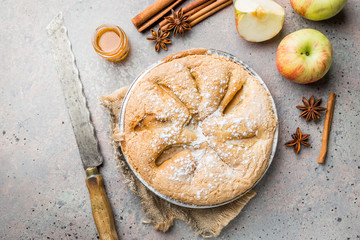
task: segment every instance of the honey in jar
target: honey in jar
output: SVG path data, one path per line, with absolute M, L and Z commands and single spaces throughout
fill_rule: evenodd
M 120 61 L 126 58 L 128 54 L 130 49 L 130 45 L 127 37 L 124 31 L 119 27 L 115 25 L 111 24 L 103 24 L 97 28 L 92 38 L 92 44 L 96 52 L 102 57 L 110 61 L 115 62 Z

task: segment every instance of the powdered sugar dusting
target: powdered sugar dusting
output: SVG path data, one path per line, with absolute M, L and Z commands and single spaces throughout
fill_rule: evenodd
M 192 177 L 191 172 L 192 174 L 195 168 L 195 162 L 188 156 L 185 157 L 182 157 L 175 159 L 174 163 L 175 161 L 176 166 L 180 166 L 179 167 L 175 169 L 173 175 L 169 177 L 170 180 L 175 181 L 184 181 L 188 182 L 190 181 Z
M 136 96 L 138 106 L 134 106 L 131 110 L 133 115 L 140 119 L 136 132 L 132 136 L 132 143 L 141 142 L 142 146 L 149 146 L 145 153 L 137 153 L 142 156 L 154 156 L 154 162 L 161 155 L 160 171 L 156 172 L 157 167 L 149 169 L 147 159 L 136 163 L 145 167 L 138 168 L 155 175 L 154 182 L 172 188 L 175 195 L 185 199 L 190 196 L 202 203 L 209 198 L 216 202 L 214 193 L 233 195 L 239 194 L 236 189 L 241 184 L 251 184 L 253 180 L 247 179 L 241 183 L 239 179 L 252 177 L 249 172 L 260 174 L 257 169 L 265 158 L 260 158 L 257 154 L 265 155 L 264 147 L 255 144 L 264 136 L 262 127 L 265 120 L 264 114 L 268 114 L 268 109 L 264 106 L 261 85 L 254 85 L 252 80 L 240 70 L 232 65 L 222 65 L 222 60 L 216 59 L 215 63 L 207 61 L 186 61 L 181 58 L 173 60 L 170 67 L 151 72 L 151 76 L 142 86 L 147 91 L 140 91 Z M 177 151 L 163 151 L 171 148 L 181 148 Z M 168 181 L 161 180 L 165 175 Z
M 197 137 L 196 140 L 191 143 L 192 146 L 194 146 L 194 148 L 198 148 L 200 147 L 202 143 L 207 142 L 208 142 L 208 138 L 202 133 L 201 124 L 202 123 L 198 124 L 194 130 L 194 134 L 195 133 Z

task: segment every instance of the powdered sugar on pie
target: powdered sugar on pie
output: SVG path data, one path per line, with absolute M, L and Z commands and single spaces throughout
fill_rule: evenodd
M 218 204 L 232 199 L 248 190 L 261 177 L 267 166 L 271 152 L 277 122 L 268 93 L 253 76 L 240 65 L 220 56 L 209 54 L 194 54 L 190 53 L 167 61 L 154 68 L 139 80 L 134 87 L 126 105 L 124 123 L 124 137 L 121 143 L 123 151 L 134 170 L 154 189 L 167 196 L 184 203 L 199 205 L 209 205 Z

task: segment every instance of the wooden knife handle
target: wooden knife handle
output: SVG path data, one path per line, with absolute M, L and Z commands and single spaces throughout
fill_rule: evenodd
M 112 209 L 107 196 L 104 186 L 103 177 L 98 171 L 96 167 L 86 168 L 86 176 L 87 174 L 86 183 L 88 189 L 90 197 L 92 208 L 93 217 L 101 240 L 117 240 L 119 239 L 116 231 L 114 219 Z

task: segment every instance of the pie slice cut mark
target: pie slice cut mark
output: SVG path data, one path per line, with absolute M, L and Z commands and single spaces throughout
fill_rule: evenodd
M 154 115 L 155 114 L 148 114 L 150 115 L 146 115 L 135 125 L 134 130 L 135 132 L 140 131 L 146 129 L 148 130 L 150 128 L 160 127 L 164 126 L 164 122 L 165 124 L 168 120 L 166 118 L 162 118 Z
M 200 90 L 198 80 L 197 82 L 197 77 L 194 69 L 188 68 L 188 72 L 190 76 L 193 80 L 195 84 L 197 92 L 200 94 Z
M 155 161 L 156 166 L 158 167 L 166 161 L 170 159 L 176 155 L 180 152 L 184 151 L 184 147 L 182 145 L 178 144 L 176 145 L 170 145 L 166 146 L 166 148 L 162 150 L 162 151 L 159 155 Z

